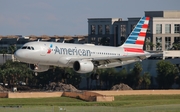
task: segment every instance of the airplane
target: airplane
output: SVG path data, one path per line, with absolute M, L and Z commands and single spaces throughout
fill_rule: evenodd
M 15 58 L 22 62 L 28 63 L 29 64 L 29 68 L 36 73 L 38 72 L 42 72 L 47 71 L 50 67 L 51 66 L 57 66 L 61 67 L 66 68 L 66 67 L 73 68 L 74 71 L 78 73 L 92 73 L 91 76 L 92 79 L 98 79 L 98 74 L 96 74 L 96 70 L 98 69 L 105 68 L 110 68 L 122 66 L 128 64 L 139 61 L 141 61 L 153 55 L 153 53 L 150 53 L 143 50 L 143 46 L 145 41 L 146 34 L 147 28 L 148 30 L 148 25 L 150 18 L 148 17 L 142 17 L 137 24 L 124 43 L 120 46 L 116 47 L 104 46 L 100 46 L 92 44 L 79 44 L 65 43 L 51 42 L 47 42 L 39 41 L 29 42 L 25 44 L 19 49 L 14 53 Z

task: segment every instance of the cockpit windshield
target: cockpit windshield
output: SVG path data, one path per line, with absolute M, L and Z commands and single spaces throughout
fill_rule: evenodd
M 34 47 L 30 46 L 24 46 L 20 49 L 25 49 L 34 50 Z

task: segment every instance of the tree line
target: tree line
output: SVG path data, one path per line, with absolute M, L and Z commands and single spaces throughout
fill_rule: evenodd
M 79 74 L 75 72 L 71 69 L 70 68 L 66 68 L 54 67 L 45 72 L 38 73 L 38 76 L 34 76 L 32 71 L 29 69 L 28 64 L 23 63 L 15 61 L 15 62 L 8 60 L 7 62 L 2 65 L 0 65 L 0 82 L 5 83 L 3 84 L 7 83 L 9 88 L 13 87 L 18 85 L 18 82 L 22 81 L 26 83 L 28 87 L 34 87 L 38 88 L 39 86 L 43 87 L 52 82 L 60 82 L 68 84 L 71 84 L 77 88 L 80 89 L 80 84 L 83 78 L 86 79 L 86 85 L 84 89 L 110 89 L 113 85 L 117 84 L 122 83 L 129 85 L 131 88 L 136 89 L 170 89 L 174 83 L 178 84 L 180 87 L 180 84 L 179 67 L 178 67 L 167 61 L 162 60 L 158 62 L 156 67 L 157 75 L 154 79 L 158 86 L 157 87 L 153 86 L 153 75 L 147 72 L 142 73 L 143 68 L 140 62 L 135 63 L 134 67 L 130 70 L 123 68 L 120 70 L 118 70 L 114 68 L 102 69 L 98 69 L 97 72 L 100 76 L 98 80 L 91 80 L 90 76 L 92 75 L 90 74 Z M 95 87 L 91 85 L 94 81 L 95 83 Z M 66 73 L 63 72 L 66 71 Z

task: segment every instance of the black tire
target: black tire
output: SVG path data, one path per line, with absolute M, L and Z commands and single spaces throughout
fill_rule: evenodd
M 34 76 L 38 76 L 38 73 L 36 72 L 34 72 Z
M 69 79 L 70 78 L 70 74 L 68 73 L 64 73 L 66 74 L 62 74 L 62 78 L 65 79 Z
M 91 80 L 94 80 L 94 74 L 92 73 L 90 77 L 91 77 Z
M 95 80 L 99 80 L 99 74 L 95 74 L 95 76 L 94 74 L 95 78 L 94 76 Z
M 68 73 L 66 73 L 65 76 L 66 79 L 69 79 L 70 78 L 70 74 Z
M 92 73 L 91 76 L 91 80 L 99 80 L 99 74 L 96 74 Z

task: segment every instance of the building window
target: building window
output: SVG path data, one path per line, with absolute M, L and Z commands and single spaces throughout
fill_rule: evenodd
M 180 42 L 180 37 L 174 37 L 174 42 Z
M 162 24 L 156 24 L 156 34 L 162 34 Z
M 180 24 L 174 24 L 174 33 L 180 33 Z
M 95 25 L 91 25 L 91 34 L 95 34 Z
M 120 37 L 121 40 L 120 45 L 124 43 L 126 39 L 126 25 L 120 25 L 120 33 L 121 39 Z
M 109 25 L 105 25 L 105 34 L 109 34 L 110 32 L 110 26 Z
M 165 31 L 166 35 L 167 33 L 171 33 L 171 24 L 165 24 Z
M 91 37 L 91 43 L 94 44 L 95 44 L 96 38 L 95 37 Z
M 162 37 L 156 37 L 156 49 L 157 51 L 161 51 L 162 49 Z
M 171 37 L 165 37 L 165 49 L 168 50 L 170 49 L 171 45 Z
M 98 40 L 98 45 L 101 45 L 102 44 L 101 39 L 102 41 L 102 37 L 99 37 Z
M 149 26 L 148 24 L 147 33 L 151 33 L 151 31 Z
M 98 34 L 102 34 L 102 25 L 98 25 Z
M 132 32 L 136 25 L 131 25 L 131 32 Z

